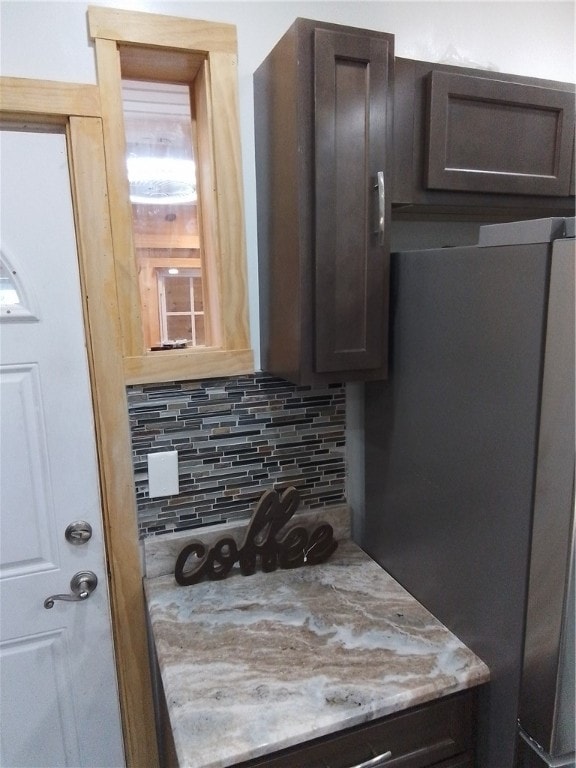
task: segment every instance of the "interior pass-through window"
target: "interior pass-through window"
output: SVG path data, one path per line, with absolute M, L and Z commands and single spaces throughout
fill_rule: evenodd
M 88 11 L 90 34 L 94 40 L 101 102 L 118 303 L 120 312 L 126 384 L 236 375 L 253 371 L 253 355 L 250 345 L 237 84 L 237 53 L 236 28 L 232 25 L 91 6 Z

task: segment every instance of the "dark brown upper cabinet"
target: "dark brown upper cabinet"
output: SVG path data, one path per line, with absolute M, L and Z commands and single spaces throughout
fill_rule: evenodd
M 298 18 L 254 74 L 261 346 L 262 369 L 297 383 L 306 384 L 385 378 L 387 371 L 387 334 L 389 258 L 389 228 L 391 200 L 390 149 L 392 134 L 392 83 L 394 56 L 392 35 Z
M 396 58 L 394 203 L 412 206 L 416 211 L 487 214 L 504 218 L 555 215 L 573 215 L 574 201 L 571 183 L 573 174 L 575 87 L 571 84 L 485 71 L 452 67 Z
M 569 193 L 572 148 L 571 141 L 574 130 L 574 98 L 570 92 L 543 88 L 539 86 L 492 80 L 482 77 L 436 71 L 431 73 L 429 80 L 429 119 L 427 169 L 427 187 L 452 190 L 561 196 Z

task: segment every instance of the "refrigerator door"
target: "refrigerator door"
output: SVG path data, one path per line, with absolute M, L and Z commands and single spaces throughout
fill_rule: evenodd
M 514 246 L 452 248 L 392 255 L 392 323 L 390 380 L 366 385 L 365 418 L 365 526 L 362 543 L 367 551 L 489 665 L 492 680 L 481 696 L 478 740 L 479 764 L 483 768 L 510 768 L 514 764 L 531 530 L 551 248 L 549 244 Z
M 576 768 L 574 753 L 555 757 L 547 753 L 526 734 L 520 728 L 517 762 L 514 768 Z
M 527 606 L 525 640 L 519 715 L 520 726 L 548 754 L 558 756 L 574 752 L 574 540 L 575 386 L 575 305 L 574 293 L 575 271 L 575 240 L 559 240 L 553 244 L 546 337 L 546 347 L 542 387 L 541 410 Z

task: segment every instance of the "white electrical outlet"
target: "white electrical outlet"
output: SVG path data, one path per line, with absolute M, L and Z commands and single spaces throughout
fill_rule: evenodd
M 179 494 L 178 458 L 178 451 L 170 451 L 147 454 L 148 468 L 149 498 L 155 498 L 165 496 Z

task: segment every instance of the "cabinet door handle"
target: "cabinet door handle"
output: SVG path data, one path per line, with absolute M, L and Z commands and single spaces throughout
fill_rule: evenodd
M 386 752 L 350 768 L 380 768 L 380 766 L 384 766 L 392 757 L 391 750 Z
M 378 242 L 379 245 L 384 245 L 385 217 L 385 196 L 384 171 L 377 171 L 377 182 L 374 188 L 377 190 L 378 200 L 378 224 L 377 228 Z

